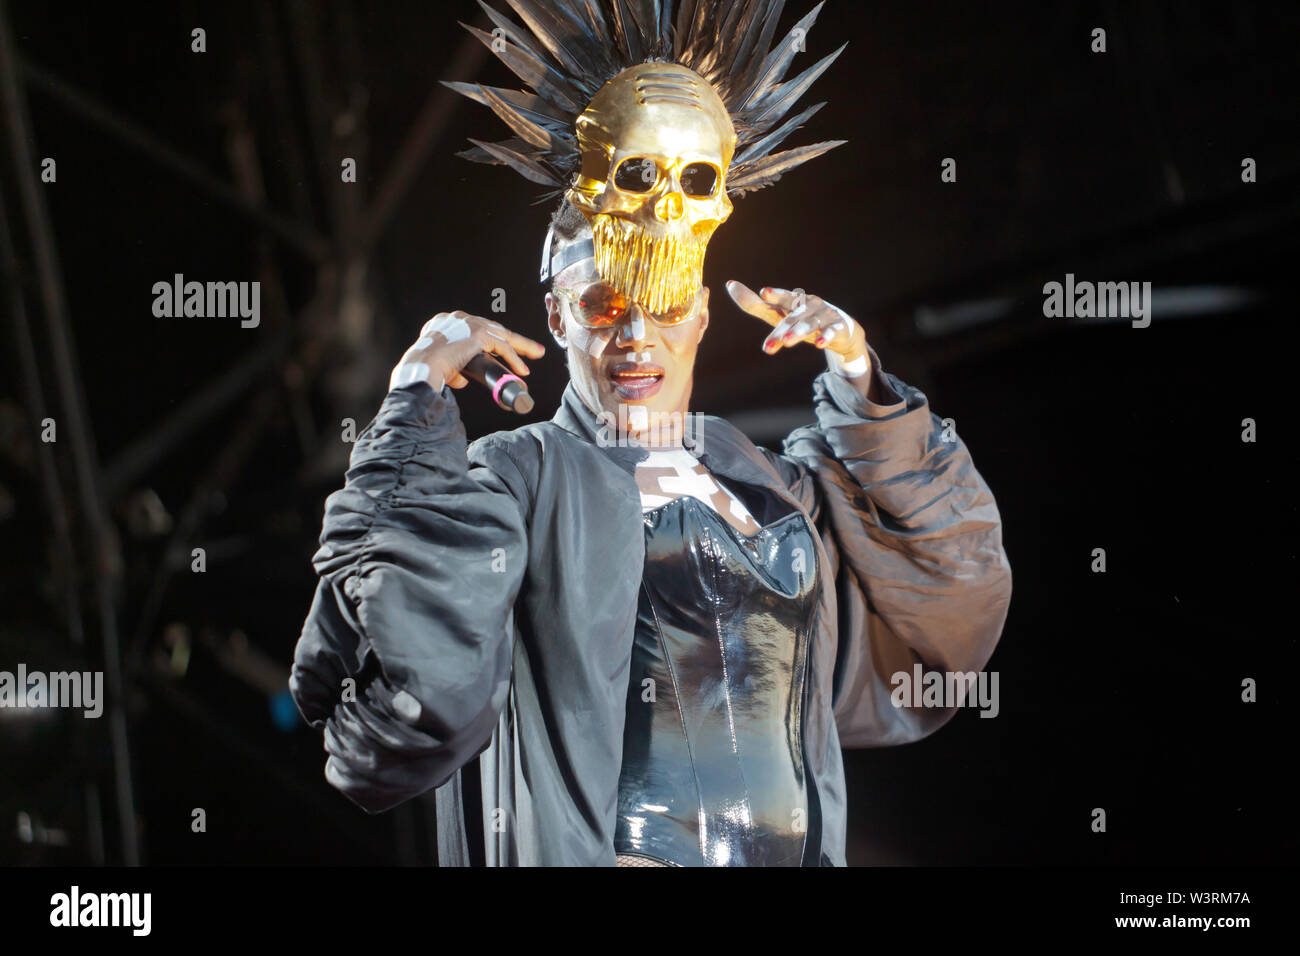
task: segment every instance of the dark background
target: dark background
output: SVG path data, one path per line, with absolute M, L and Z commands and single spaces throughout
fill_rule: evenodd
M 931 3 L 830 0 L 796 68 L 849 39 L 848 49 L 806 99 L 830 103 L 790 144 L 842 137 L 850 142 L 737 204 L 711 245 L 705 280 L 807 288 L 861 319 L 886 368 L 925 391 L 938 415 L 952 418 L 999 502 L 1015 586 L 1009 621 L 989 669 L 1000 672 L 1001 714 L 989 721 L 968 710 L 929 740 L 896 749 L 847 752 L 851 863 L 921 864 L 1274 863 L 1295 861 L 1295 584 L 1294 265 L 1300 198 L 1295 5 L 1240 3 Z M 39 184 L 67 307 L 43 295 L 11 123 L 6 125 L 0 182 L 16 264 L 6 276 L 0 370 L 0 669 L 102 668 L 104 636 L 116 629 L 127 664 L 126 722 L 142 863 L 418 863 L 433 860 L 430 798 L 369 818 L 324 783 L 321 738 L 284 709 L 283 681 L 313 590 L 312 557 L 325 496 L 340 485 L 349 447 L 340 437 L 345 417 L 361 428 L 376 412 L 392 366 L 429 315 L 456 307 L 487 315 L 495 288 L 507 292 L 507 325 L 545 339 L 536 267 L 549 209 L 516 174 L 456 159 L 467 137 L 504 138 L 496 118 L 436 85 L 444 77 L 518 86 L 455 22 L 487 23 L 472 3 L 180 2 L 163 6 L 4 1 L 32 157 L 57 159 L 57 183 Z M 0 712 L 0 863 L 116 863 L 124 857 L 110 723 L 54 712 L 20 719 Z M 762 355 L 764 327 L 717 294 L 696 373 L 695 409 L 729 416 L 767 445 L 810 416 L 816 350 Z M 1151 327 L 1043 318 L 1041 286 L 1070 272 L 1087 281 L 1151 281 L 1158 297 Z M 243 330 L 235 319 L 155 319 L 151 287 L 177 273 L 198 281 L 262 280 L 262 326 Z M 50 314 L 64 314 L 88 428 L 94 505 L 79 491 L 70 404 L 60 393 Z M 566 377 L 558 350 L 531 367 L 538 418 L 552 415 Z M 519 423 L 469 390 L 458 395 L 470 437 Z M 23 370 L 20 328 L 32 329 L 37 379 Z M 358 159 L 358 183 L 338 182 L 342 156 Z M 59 442 L 42 446 L 39 421 L 58 419 Z M 207 549 L 207 573 L 190 573 L 190 548 Z M 1107 29 L 1108 53 L 1090 53 L 1092 28 Z M 957 159 L 958 182 L 940 182 L 942 158 Z M 207 29 L 207 53 L 190 52 L 192 28 Z M 1108 832 L 1091 832 L 1092 808 L 1106 808 Z M 1242 183 L 1242 158 L 1257 160 L 1258 182 Z M 1240 701 L 1245 677 L 1258 681 L 1258 703 Z M 207 810 L 207 833 L 190 832 L 194 807 Z M 1257 422 L 1258 442 L 1240 440 L 1244 418 Z M 1107 552 L 1106 574 L 1089 570 L 1097 547 Z

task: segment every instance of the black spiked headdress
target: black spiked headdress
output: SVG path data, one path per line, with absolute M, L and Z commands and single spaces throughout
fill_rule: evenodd
M 519 91 L 451 81 L 446 86 L 492 109 L 516 135 L 498 144 L 473 140 L 475 148 L 457 154 L 477 162 L 507 165 L 531 181 L 556 188 L 551 197 L 568 188 L 581 160 L 573 124 L 602 86 L 623 70 L 647 62 L 673 63 L 689 68 L 713 86 L 726 107 L 737 135 L 736 152 L 727 179 L 727 194 L 738 196 L 774 183 L 783 173 L 845 142 L 838 139 L 774 153 L 774 149 L 826 104 L 820 102 L 785 120 L 785 115 L 844 49 L 844 45 L 788 81 L 785 76 L 825 1 L 800 20 L 781 43 L 772 45 L 785 0 L 507 0 L 524 27 L 478 0 L 495 27 L 492 34 L 462 23 L 530 88 Z

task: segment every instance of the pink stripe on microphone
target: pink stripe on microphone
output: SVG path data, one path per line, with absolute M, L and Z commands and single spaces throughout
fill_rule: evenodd
M 511 380 L 519 382 L 524 385 L 523 380 L 512 373 L 507 373 L 500 376 L 493 388 L 492 395 L 494 402 L 500 404 L 499 394 L 504 385 Z

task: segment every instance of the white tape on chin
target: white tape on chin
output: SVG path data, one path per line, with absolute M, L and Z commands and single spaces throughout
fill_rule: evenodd
M 843 377 L 851 379 L 862 377 L 869 371 L 869 361 L 867 356 L 861 356 L 846 363 L 838 353 L 827 349 L 826 352 L 828 367 Z

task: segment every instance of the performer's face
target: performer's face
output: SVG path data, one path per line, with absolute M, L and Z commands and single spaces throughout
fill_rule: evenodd
M 569 373 L 579 395 L 594 413 L 609 412 L 618 421 L 627 423 L 626 431 L 636 437 L 647 432 L 656 438 L 665 434 L 665 415 L 687 413 L 693 382 L 693 368 L 698 348 L 708 324 L 708 287 L 703 287 L 688 313 L 667 317 L 682 320 L 669 326 L 655 321 L 636 303 L 611 300 L 624 309 L 609 308 L 608 289 L 601 281 L 594 258 L 587 258 L 569 266 L 554 279 L 558 290 L 546 294 L 550 330 L 558 343 L 567 350 Z M 597 323 L 617 316 L 617 321 L 605 328 L 592 328 L 592 314 L 598 315 Z

